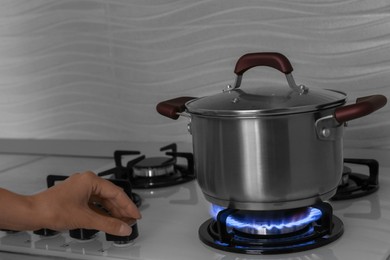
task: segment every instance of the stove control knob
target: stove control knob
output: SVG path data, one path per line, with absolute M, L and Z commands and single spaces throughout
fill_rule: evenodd
M 93 238 L 98 231 L 99 230 L 89 229 L 72 229 L 74 230 L 69 230 L 69 234 L 72 238 L 80 240 L 88 240 Z
M 45 228 L 41 229 L 33 231 L 34 234 L 39 235 L 44 237 L 48 237 L 53 236 L 59 233 L 58 231 L 53 230 Z
M 136 222 L 133 226 L 132 224 L 132 233 L 128 236 L 117 236 L 109 234 L 106 233 L 106 240 L 109 241 L 113 241 L 115 245 L 116 244 L 121 245 L 132 243 L 131 242 L 137 238 L 139 234 L 138 229 L 137 223 Z

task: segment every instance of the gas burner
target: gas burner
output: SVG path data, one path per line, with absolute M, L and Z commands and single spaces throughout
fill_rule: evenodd
M 174 166 L 176 161 L 175 158 L 161 157 L 153 157 L 151 158 L 146 158 L 139 162 L 134 165 L 133 166 L 133 176 L 136 177 L 149 177 L 149 178 L 162 176 L 166 176 L 171 174 L 175 171 Z
M 322 202 L 310 207 L 289 210 L 267 211 L 245 211 L 227 208 L 213 207 L 212 214 L 216 214 L 215 217 L 208 220 L 202 224 L 199 230 L 199 234 L 200 240 L 211 247 L 225 251 L 232 252 L 250 254 L 276 254 L 296 252 L 316 248 L 327 244 L 339 238 L 343 233 L 343 223 L 339 218 L 333 215 L 332 207 L 328 203 Z
M 226 224 L 229 229 L 234 229 L 235 232 L 239 232 L 243 234 L 266 235 L 280 235 L 295 232 L 304 228 L 310 223 L 319 219 L 322 214 L 319 209 L 310 207 L 305 208 L 271 211 L 260 211 L 242 210 L 232 213 L 226 220 Z M 217 220 L 218 213 L 224 209 L 219 206 L 213 205 L 211 214 L 213 215 L 214 220 Z
M 375 192 L 379 189 L 378 175 L 379 171 L 379 165 L 377 161 L 372 159 L 353 159 L 345 158 L 344 163 L 364 165 L 368 166 L 369 170 L 369 175 L 366 175 L 352 172 L 351 168 L 344 166 L 342 178 L 339 185 L 337 189 L 336 195 L 331 200 L 344 200 L 356 198 L 368 195 Z
M 141 153 L 137 151 L 115 151 L 114 153 L 115 167 L 111 169 L 98 173 L 99 176 L 113 175 L 115 179 L 129 179 L 134 189 L 143 189 L 165 187 L 184 183 L 195 179 L 193 157 L 192 153 L 177 152 L 177 144 L 171 144 L 161 148 L 160 151 L 164 151 L 171 150 L 165 153 L 166 156 L 146 158 L 144 154 L 130 161 L 124 167 L 122 164 L 122 157 L 126 155 L 138 155 Z M 177 158 L 184 158 L 188 165 L 181 165 L 177 164 Z

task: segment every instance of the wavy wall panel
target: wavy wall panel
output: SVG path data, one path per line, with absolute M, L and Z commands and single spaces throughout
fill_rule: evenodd
M 390 97 L 390 1 L 333 1 L 285 0 L 260 1 L 250 0 L 235 1 L 231 0 L 78 0 L 57 1 L 51 0 L 0 0 L 0 138 L 42 138 L 98 140 L 155 141 L 191 141 L 186 129 L 186 119 L 170 120 L 155 113 L 155 105 L 161 100 L 183 95 L 203 96 L 219 92 L 228 84 L 232 84 L 234 80 L 233 68 L 238 57 L 247 52 L 276 51 L 284 53 L 292 62 L 296 81 L 311 87 L 338 89 L 347 92 L 351 103 L 356 97 L 380 93 Z M 390 148 L 390 105 L 370 116 L 350 122 L 345 134 L 345 145 L 349 147 L 373 147 Z M 249 72 L 246 81 L 253 84 L 284 84 L 284 76 L 267 68 Z

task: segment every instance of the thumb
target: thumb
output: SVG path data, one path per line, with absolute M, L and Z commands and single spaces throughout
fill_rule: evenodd
M 127 236 L 131 234 L 132 230 L 132 228 L 126 223 L 116 218 L 108 216 L 106 216 L 98 214 L 94 214 L 93 218 L 89 224 L 92 226 L 92 229 L 96 229 L 107 233 L 112 235 L 123 236 Z

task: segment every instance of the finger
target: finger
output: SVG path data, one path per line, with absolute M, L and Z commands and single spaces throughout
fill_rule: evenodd
M 89 203 L 89 204 L 92 209 L 97 208 L 101 210 L 103 210 L 110 215 L 119 218 L 129 218 L 129 216 L 132 220 L 134 217 L 133 211 L 130 216 L 128 212 L 122 208 L 118 207 L 118 205 L 114 204 L 113 204 L 111 200 L 104 199 L 104 200 L 96 196 L 91 196 Z
M 121 219 L 133 219 L 133 218 L 128 216 L 128 214 L 122 212 L 120 208 L 118 208 L 114 205 L 109 204 L 111 203 L 106 203 L 103 201 L 99 202 L 101 203 L 92 202 L 88 203 L 90 209 L 100 214 L 108 215 L 114 217 Z
M 113 207 L 119 208 L 124 214 L 130 217 L 137 218 L 141 218 L 141 214 L 136 206 L 122 189 L 111 182 L 97 176 L 93 181 L 93 186 L 92 195 L 100 197 L 103 204 L 106 204 L 108 210 L 112 210 Z
M 131 226 L 132 225 L 137 221 L 136 219 L 127 217 L 120 214 L 116 215 L 113 214 L 104 209 L 93 204 L 90 204 L 90 209 L 94 211 L 96 213 L 105 216 L 115 217 Z
M 88 183 L 91 183 L 91 194 L 90 201 L 100 202 L 104 202 L 106 204 L 110 204 L 110 207 L 114 207 L 118 208 L 125 209 L 125 214 L 129 214 L 133 217 L 139 218 L 140 216 L 139 210 L 136 206 L 128 196 L 123 190 L 123 189 L 109 181 L 98 176 L 92 172 L 86 172 L 78 176 L 83 177 L 88 179 Z M 137 216 L 133 216 L 134 213 Z
M 105 214 L 102 214 L 102 212 L 96 213 L 93 212 L 90 217 L 88 222 L 90 222 L 85 225 L 89 226 L 87 228 L 99 230 L 106 233 L 119 236 L 127 236 L 131 234 L 132 230 L 131 226 L 128 224 L 134 224 L 135 220 L 132 222 L 131 220 L 129 223 L 113 217 L 111 217 Z

